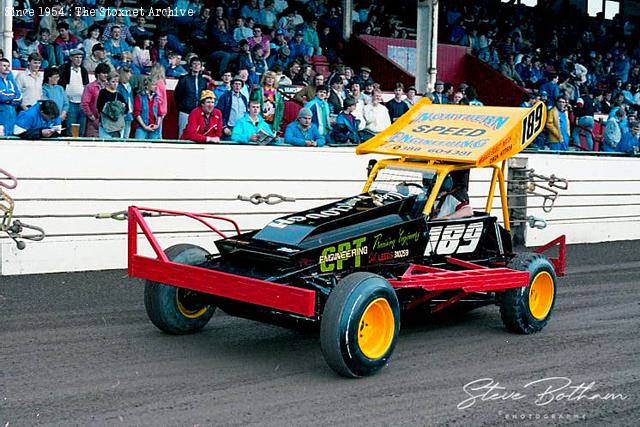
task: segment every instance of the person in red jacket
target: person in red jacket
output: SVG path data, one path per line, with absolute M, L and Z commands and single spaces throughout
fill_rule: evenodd
M 215 96 L 211 90 L 203 90 L 200 96 L 200 106 L 196 108 L 189 114 L 187 124 L 182 135 L 182 139 L 189 140 L 199 143 L 210 142 L 218 143 L 222 134 L 223 125 L 222 124 L 222 114 L 219 110 L 214 108 Z

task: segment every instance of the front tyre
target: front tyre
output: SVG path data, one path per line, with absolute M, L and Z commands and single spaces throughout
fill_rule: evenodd
M 400 327 L 400 315 L 398 299 L 394 290 L 386 280 L 380 276 L 370 273 L 358 272 L 349 275 L 339 282 L 330 294 L 325 305 L 320 327 L 320 337 L 322 353 L 328 365 L 340 375 L 353 378 L 366 376 L 374 374 L 386 364 L 395 347 Z
M 501 316 L 504 324 L 511 331 L 523 334 L 529 334 L 537 332 L 544 328 L 550 319 L 555 302 L 557 279 L 553 265 L 544 255 L 529 253 L 519 254 L 509 262 L 508 267 L 515 270 L 528 271 L 530 275 L 528 287 L 505 290 L 500 309 Z
M 210 305 L 203 294 L 188 289 L 180 288 L 148 280 L 145 285 L 144 299 L 146 311 L 151 322 L 162 331 L 171 334 L 186 334 L 198 331 L 203 328 L 214 314 L 215 306 Z M 188 265 L 198 265 L 204 262 L 208 253 L 205 249 L 191 244 L 179 244 L 168 248 L 165 252 L 170 261 Z

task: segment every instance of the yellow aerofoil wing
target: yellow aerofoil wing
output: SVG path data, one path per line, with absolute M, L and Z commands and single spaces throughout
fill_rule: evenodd
M 376 153 L 415 159 L 435 160 L 446 162 L 472 164 L 478 167 L 490 166 L 515 155 L 529 145 L 544 128 L 548 112 L 543 102 L 538 102 L 531 108 L 499 107 L 487 107 L 460 105 L 434 104 L 428 99 L 424 98 L 388 128 L 356 148 L 356 154 Z

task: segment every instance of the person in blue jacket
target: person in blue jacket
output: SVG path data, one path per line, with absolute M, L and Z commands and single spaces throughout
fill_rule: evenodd
M 353 114 L 357 105 L 357 100 L 350 96 L 345 99 L 343 110 L 337 117 L 334 126 L 331 131 L 330 136 L 331 142 L 335 144 L 359 144 L 361 141 L 360 135 L 358 129 L 360 121 Z
M 22 97 L 22 95 L 19 87 L 15 80 L 11 70 L 11 64 L 9 60 L 5 58 L 0 58 L 0 123 L 4 128 L 4 135 L 8 136 L 12 135 L 13 130 L 16 117 L 16 105 L 20 104 Z
M 321 146 L 325 146 L 325 138 L 320 133 L 316 125 L 312 121 L 312 112 L 307 108 L 303 108 L 298 112 L 297 120 L 287 125 L 284 136 L 284 143 L 297 146 L 309 146 L 307 147 Z
M 24 139 L 37 139 L 54 137 L 59 136 L 62 130 L 61 122 L 60 111 L 56 103 L 51 100 L 39 101 L 28 109 L 23 111 L 18 115 L 14 126 L 13 133 L 17 136 Z
M 331 129 L 330 126 L 330 109 L 327 100 L 329 88 L 325 85 L 321 85 L 316 87 L 316 96 L 303 107 L 310 109 L 312 116 L 312 122 L 317 126 L 320 133 L 324 136 L 328 135 Z
M 616 151 L 631 154 L 637 153 L 640 145 L 640 122 L 634 121 L 629 123 L 629 127 L 627 131 L 624 131 L 621 139 L 619 143 L 616 148 Z
M 261 144 L 270 144 L 275 138 L 275 136 L 269 125 L 263 120 L 260 114 L 260 102 L 257 100 L 251 100 L 249 103 L 249 111 L 241 118 L 237 121 L 233 129 L 231 137 L 232 141 L 244 144 L 254 143 Z

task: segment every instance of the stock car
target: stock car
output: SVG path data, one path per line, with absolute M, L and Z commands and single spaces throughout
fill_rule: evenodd
M 435 105 L 424 99 L 385 131 L 356 148 L 356 154 L 374 154 L 391 157 L 371 162 L 363 193 L 336 202 L 273 220 L 260 230 L 242 233 L 235 221 L 224 217 L 129 206 L 129 276 L 146 279 L 144 298 L 147 315 L 155 326 L 169 334 L 187 334 L 203 329 L 217 308 L 228 314 L 289 327 L 318 328 L 322 353 L 329 367 L 344 377 L 363 377 L 375 373 L 387 364 L 397 343 L 402 312 L 432 313 L 471 301 L 476 306 L 496 304 L 506 329 L 523 334 L 537 333 L 549 322 L 555 302 L 558 276 L 564 274 L 564 241 L 562 236 L 534 253 L 514 253 L 511 242 L 504 173 L 507 159 L 522 151 L 540 133 L 546 121 L 546 109 L 542 103 L 526 108 L 474 107 Z M 491 167 L 492 171 L 485 208 L 460 219 L 438 219 L 435 214 L 440 199 L 451 192 L 451 176 L 464 176 L 471 168 Z M 144 217 L 160 213 L 187 216 L 204 224 L 222 238 L 216 241 L 217 255 L 195 245 L 184 243 L 162 250 Z M 141 229 L 157 257 L 138 255 L 137 234 Z M 238 235 L 228 237 L 211 224 L 213 220 L 232 223 Z M 500 194 L 502 210 L 501 222 L 491 214 L 496 186 Z M 560 244 L 559 257 L 548 258 L 541 252 Z

